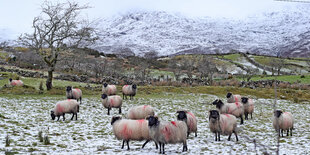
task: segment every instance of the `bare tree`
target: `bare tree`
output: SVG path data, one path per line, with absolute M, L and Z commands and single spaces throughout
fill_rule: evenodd
M 281 58 L 272 58 L 271 60 L 270 58 L 269 65 L 272 66 L 272 73 L 274 76 L 274 71 L 277 71 L 277 74 L 280 75 L 281 70 L 285 65 L 285 60 Z
M 259 73 L 259 69 L 248 66 L 246 68 L 245 66 L 246 75 L 245 73 L 243 80 L 245 77 L 247 81 L 251 81 L 250 80 L 253 76 L 258 74 Z
M 185 71 L 186 74 L 190 81 L 189 81 L 191 85 L 193 81 L 194 70 L 195 68 L 195 63 L 194 59 L 187 58 L 189 59 L 183 59 L 181 63 L 181 69 Z
M 171 59 L 168 64 L 168 67 L 170 71 L 172 71 L 175 77 L 176 81 L 179 81 L 180 76 L 182 75 L 182 71 L 180 67 L 181 65 L 177 63 L 179 62 L 175 61 L 177 60 Z
M 41 7 L 42 11 L 40 16 L 34 18 L 32 28 L 33 26 L 34 32 L 31 34 L 25 34 L 21 35 L 19 39 L 22 44 L 34 50 L 41 55 L 44 61 L 48 67 L 48 75 L 46 83 L 47 90 L 51 90 L 52 86 L 53 73 L 57 62 L 59 54 L 64 51 L 69 47 L 77 47 L 86 46 L 98 39 L 95 28 L 91 27 L 92 23 L 89 22 L 80 17 L 80 12 L 85 9 L 90 8 L 86 5 L 82 6 L 75 2 L 58 3 L 60 2 L 55 3 L 55 4 L 50 1 L 45 1 Z
M 212 57 L 205 56 L 199 61 L 198 70 L 202 79 L 206 79 L 210 85 L 213 81 L 213 77 L 214 73 L 218 72 L 218 70 L 215 64 L 213 63 L 212 58 Z

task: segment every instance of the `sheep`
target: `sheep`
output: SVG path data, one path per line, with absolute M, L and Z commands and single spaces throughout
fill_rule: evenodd
M 133 99 L 133 96 L 135 96 L 137 91 L 137 87 L 136 84 L 132 84 L 134 85 L 124 85 L 122 88 L 123 99 L 127 99 L 127 96 L 130 96 L 130 99 Z
M 108 96 L 112 95 L 116 95 L 117 91 L 117 89 L 115 85 L 109 85 L 106 83 L 104 83 L 102 88 L 102 92 L 103 94 L 107 94 Z
M 154 116 L 154 110 L 152 106 L 148 105 L 142 105 L 140 106 L 136 106 L 129 109 L 127 116 L 128 119 L 144 119 L 148 116 Z
M 292 114 L 289 112 L 284 112 L 280 110 L 276 110 L 274 111 L 273 122 L 273 126 L 276 131 L 277 131 L 279 136 L 280 136 L 280 133 L 282 133 L 282 138 L 284 130 L 287 130 L 287 136 L 289 136 L 289 130 L 292 137 L 292 133 L 294 121 Z
M 68 99 L 66 100 L 57 102 L 54 109 L 52 111 L 51 109 L 51 114 L 52 120 L 55 120 L 56 115 L 58 117 L 57 121 L 59 121 L 61 115 L 62 117 L 63 115 L 63 119 L 65 122 L 65 113 L 71 113 L 73 114 L 71 120 L 73 120 L 75 114 L 77 121 L 77 114 L 79 111 L 79 102 L 78 104 L 77 100 L 72 99 Z
M 126 141 L 127 145 L 127 149 L 129 150 L 130 149 L 129 145 L 129 141 L 132 140 L 140 141 L 145 140 L 147 141 L 142 145 L 142 149 L 151 139 L 149 132 L 148 121 L 144 119 L 139 120 L 135 120 L 123 119 L 121 117 L 117 116 L 113 116 L 112 119 L 111 124 L 113 127 L 113 132 L 115 136 L 118 140 L 123 140 L 122 149 L 124 148 L 124 144 Z M 158 147 L 156 142 L 155 141 L 156 149 L 158 148 Z
M 231 93 L 227 93 L 226 98 L 227 96 L 227 103 L 230 103 L 241 102 L 241 96 L 239 95 L 234 95 Z
M 244 106 L 244 110 L 245 120 L 248 120 L 248 114 L 250 114 L 251 116 L 251 120 L 252 118 L 252 113 L 253 115 L 254 109 L 254 104 L 252 100 L 253 99 L 250 99 L 246 97 L 242 97 L 241 99 L 241 103 L 242 102 Z
M 232 103 L 228 103 L 224 104 L 221 100 L 216 100 L 211 104 L 216 105 L 216 108 L 218 108 L 221 114 L 231 114 L 239 118 L 239 116 L 241 120 L 241 124 L 243 124 L 243 120 L 244 108 L 242 103 L 238 102 Z
M 108 115 L 110 115 L 110 112 L 111 108 L 119 108 L 119 114 L 121 114 L 122 99 L 121 97 L 117 95 L 107 96 L 106 94 L 102 94 L 101 99 L 102 97 L 102 105 L 106 108 L 108 109 Z
M 151 138 L 157 143 L 159 143 L 160 148 L 160 152 L 158 153 L 162 153 L 165 154 L 165 150 L 164 148 L 165 144 L 168 144 L 183 143 L 183 151 L 187 151 L 187 141 L 186 143 L 187 137 L 187 126 L 185 122 L 183 121 L 173 121 L 169 122 L 159 121 L 157 116 L 150 116 L 148 117 L 147 117 L 149 128 L 149 133 Z
M 20 80 L 12 80 L 12 78 L 10 78 L 9 81 L 9 85 L 14 86 L 23 86 L 23 82 Z
M 71 87 L 72 86 L 67 86 L 66 91 L 67 100 L 68 99 L 76 99 L 78 102 L 80 99 L 80 104 L 82 104 L 82 91 L 80 89 Z
M 211 132 L 215 133 L 215 141 L 220 141 L 220 134 L 225 135 L 229 135 L 228 140 L 229 142 L 232 134 L 233 133 L 234 133 L 236 138 L 236 141 L 238 141 L 237 130 L 237 120 L 235 116 L 230 114 L 219 114 L 219 111 L 217 110 L 210 110 L 209 113 L 209 127 L 211 131 Z
M 177 119 L 178 120 L 183 121 L 187 124 L 188 130 L 187 137 L 189 136 L 190 132 L 195 132 L 195 137 L 197 137 L 197 120 L 194 114 L 190 112 L 186 111 L 184 111 L 180 110 L 182 111 L 177 111 L 178 114 Z

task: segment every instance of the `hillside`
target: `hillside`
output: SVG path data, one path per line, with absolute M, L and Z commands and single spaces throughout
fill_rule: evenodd
M 182 15 L 156 11 L 157 12 L 130 12 L 126 14 L 111 17 L 103 20 L 102 28 L 103 38 L 93 47 L 98 50 L 107 53 L 116 53 L 125 48 L 128 54 L 144 55 L 144 53 L 151 51 L 157 51 L 159 55 L 202 54 L 228 53 L 234 50 L 253 53 L 263 55 L 298 57 L 308 56 L 310 53 L 310 42 L 309 38 L 310 20 L 310 6 L 306 4 L 295 7 L 289 7 L 277 12 L 271 12 L 246 18 L 241 20 L 221 18 L 210 18 L 212 17 L 196 18 L 186 17 Z

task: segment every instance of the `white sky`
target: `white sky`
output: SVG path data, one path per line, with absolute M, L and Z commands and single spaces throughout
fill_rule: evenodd
M 143 10 L 175 12 L 183 14 L 187 16 L 201 17 L 202 16 L 218 17 L 235 18 L 242 19 L 252 15 L 281 9 L 288 6 L 294 6 L 295 4 L 291 2 L 282 2 L 270 0 L 74 0 L 82 4 L 87 4 L 93 8 L 84 11 L 90 19 L 95 19 L 109 17 L 121 13 L 125 13 L 129 11 L 139 10 Z M 40 6 L 45 0 L 0 0 L 0 39 L 3 38 L 13 39 L 23 33 L 32 31 L 31 24 L 34 17 L 39 15 L 40 11 Z M 64 3 L 65 0 L 58 0 Z

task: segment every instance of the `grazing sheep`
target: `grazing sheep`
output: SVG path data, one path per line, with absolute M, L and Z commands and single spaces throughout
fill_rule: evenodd
M 187 141 L 186 143 L 187 137 L 187 126 L 185 122 L 183 121 L 162 122 L 158 120 L 158 117 L 154 116 L 150 116 L 147 118 L 149 125 L 149 133 L 151 138 L 157 143 L 159 143 L 160 149 L 160 153 L 161 153 L 165 154 L 165 150 L 164 148 L 165 144 L 168 144 L 183 143 L 183 151 L 187 151 Z
M 125 85 L 122 87 L 123 99 L 127 99 L 127 96 L 130 96 L 130 99 L 133 99 L 133 96 L 135 96 L 137 91 L 137 87 L 136 84 L 132 84 L 134 85 Z
M 54 109 L 52 111 L 51 109 L 51 114 L 52 120 L 55 120 L 56 115 L 58 117 L 57 122 L 60 118 L 60 116 L 63 116 L 63 120 L 65 121 L 65 113 L 71 113 L 73 114 L 71 120 L 73 120 L 75 114 L 76 118 L 77 121 L 77 114 L 79 111 L 79 104 L 76 100 L 72 99 L 68 99 L 66 100 L 57 102 Z
M 228 140 L 229 142 L 232 134 L 233 133 L 234 133 L 236 138 L 236 141 L 238 141 L 237 130 L 237 121 L 236 117 L 230 114 L 219 114 L 219 111 L 215 110 L 210 110 L 209 113 L 209 125 L 211 132 L 215 133 L 215 141 L 220 141 L 220 134 L 225 135 L 229 135 Z
M 242 102 L 244 106 L 244 110 L 245 120 L 248 120 L 248 114 L 250 114 L 251 116 L 251 120 L 252 118 L 252 113 L 253 115 L 254 109 L 254 105 L 253 100 L 246 97 L 242 97 L 241 99 L 241 103 Z
M 148 116 L 154 116 L 154 110 L 152 106 L 148 105 L 142 105 L 140 106 L 136 106 L 129 109 L 127 116 L 128 119 L 144 119 Z
M 106 94 L 102 94 L 101 99 L 102 97 L 102 105 L 106 108 L 108 109 L 108 115 L 110 115 L 110 112 L 111 108 L 119 108 L 119 114 L 121 114 L 122 99 L 121 97 L 117 95 L 107 96 Z
M 184 121 L 187 125 L 188 129 L 187 138 L 191 132 L 195 132 L 195 137 L 197 137 L 197 120 L 194 114 L 190 112 L 186 111 L 177 111 L 178 114 L 177 119 L 177 120 Z
M 242 103 L 238 102 L 232 103 L 228 103 L 224 104 L 221 100 L 216 100 L 211 104 L 216 105 L 216 108 L 218 108 L 221 114 L 231 114 L 241 119 L 241 124 L 243 124 L 243 120 L 244 108 Z
M 292 137 L 292 133 L 294 121 L 292 114 L 289 112 L 284 112 L 280 110 L 275 110 L 273 118 L 273 126 L 274 128 L 278 133 L 280 137 L 280 131 L 282 134 L 282 138 L 284 130 L 287 130 L 287 136 L 289 136 L 289 130 Z
M 77 99 L 75 100 L 80 101 L 80 104 L 82 104 L 82 91 L 80 89 L 71 87 L 72 86 L 67 86 L 66 91 L 67 100 L 68 99 Z
M 134 120 L 122 119 L 121 117 L 117 116 L 113 116 L 112 119 L 111 124 L 113 127 L 113 132 L 115 136 L 118 140 L 123 140 L 122 149 L 124 148 L 124 144 L 126 141 L 127 145 L 127 149 L 129 150 L 129 142 L 130 140 L 134 140 L 139 141 L 146 140 L 146 142 L 142 145 L 142 149 L 151 139 L 149 132 L 148 121 L 144 119 L 138 120 Z M 156 142 L 155 141 L 156 149 L 158 148 L 158 147 Z
M 227 93 L 227 97 L 226 95 L 227 99 L 227 103 L 230 103 L 241 102 L 241 96 L 239 95 L 234 95 L 231 93 Z
M 12 80 L 12 78 L 10 78 L 9 81 L 9 85 L 14 86 L 23 86 L 23 82 L 20 80 Z
M 116 95 L 117 91 L 117 89 L 115 85 L 109 85 L 106 83 L 104 83 L 102 88 L 102 92 L 103 94 L 107 94 L 108 96 L 112 95 Z

